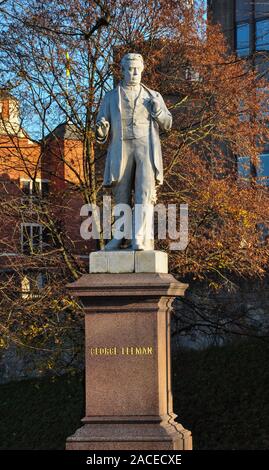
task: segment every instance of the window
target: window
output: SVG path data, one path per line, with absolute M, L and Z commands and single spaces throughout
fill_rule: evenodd
M 25 195 L 30 197 L 33 196 L 39 195 L 40 196 L 45 197 L 48 195 L 49 191 L 49 182 L 48 180 L 36 179 L 28 179 L 30 180 L 25 179 L 21 179 L 20 181 L 21 185 L 21 189 Z
M 246 122 L 250 120 L 250 115 L 247 107 L 244 100 L 240 100 L 239 105 L 239 121 L 242 122 Z
M 237 53 L 240 57 L 244 57 L 249 55 L 250 51 L 249 40 L 249 24 L 247 23 L 243 23 L 241 24 L 237 24 L 236 27 L 236 47 Z
M 51 234 L 47 228 L 39 224 L 35 223 L 22 223 L 21 226 L 21 249 L 24 254 L 34 254 L 44 250 L 51 247 L 53 243 L 53 240 Z
M 258 51 L 269 50 L 269 17 L 268 19 L 258 20 L 256 23 L 256 50 Z
M 49 180 L 35 179 L 36 180 L 28 179 L 21 179 L 20 182 L 21 191 L 24 193 L 24 197 L 20 200 L 23 205 L 24 209 L 33 210 L 33 205 L 38 203 L 41 204 L 43 199 L 47 198 L 49 191 Z
M 264 17 L 268 16 L 269 11 L 269 7 L 268 2 L 267 0 L 257 0 L 259 1 L 255 1 L 255 17 L 258 18 Z
M 47 227 L 42 227 L 42 251 L 44 251 L 44 249 L 52 246 L 53 244 L 53 238 L 51 233 L 48 229 Z
M 31 223 L 27 224 L 25 223 L 21 225 L 21 244 L 22 252 L 25 254 L 33 254 L 37 252 L 42 250 L 42 226 L 38 224 Z
M 30 196 L 32 192 L 31 189 L 31 181 L 27 181 L 23 180 L 22 182 L 21 180 L 21 188 L 24 194 L 28 196 Z
M 268 87 L 264 88 L 259 87 L 257 90 L 257 92 L 262 94 L 263 95 L 262 108 L 262 114 L 265 118 L 269 119 L 269 91 Z M 267 155 L 267 152 L 265 152 L 261 155 Z M 268 121 L 267 124 L 268 126 Z
M 268 80 L 269 80 L 269 61 L 268 54 L 265 50 L 265 52 L 259 52 L 255 59 L 256 70 L 257 70 L 259 78 L 264 78 Z
M 26 276 L 24 276 L 21 281 L 21 291 L 22 295 L 21 295 L 23 299 L 26 299 L 31 297 L 31 293 L 30 295 L 31 290 L 30 283 L 30 279 Z
M 259 232 L 260 237 L 260 241 L 262 245 L 266 244 L 267 246 L 269 239 L 269 230 L 268 226 L 264 223 L 258 223 L 256 227 L 258 232 Z
M 185 71 L 185 76 L 186 80 L 195 81 L 193 82 L 198 82 L 200 79 L 201 81 L 199 72 L 194 70 L 192 67 L 188 66 L 186 66 Z
M 249 179 L 251 174 L 250 165 L 250 158 L 248 157 L 239 157 L 237 158 L 238 172 L 238 176 L 243 179 Z
M 21 280 L 21 297 L 24 299 L 30 299 L 37 298 L 40 294 L 40 290 L 43 289 L 45 285 L 47 280 L 46 275 L 45 273 L 41 273 L 35 274 L 37 273 L 32 273 L 24 276 Z
M 259 184 L 269 186 L 269 154 L 265 153 L 260 155 L 260 164 L 255 167 L 257 176 L 256 177 L 256 182 Z M 250 157 L 241 156 L 237 158 L 238 170 L 238 174 L 239 178 L 248 181 L 251 175 Z
M 42 180 L 41 183 L 41 191 L 42 197 L 44 197 L 48 196 L 49 192 L 49 182 L 46 180 Z
M 268 186 L 269 184 L 269 154 L 261 154 L 260 159 L 260 164 L 261 165 L 257 166 L 257 183 L 260 184 Z
M 241 21 L 249 19 L 250 15 L 251 15 L 252 7 L 253 0 L 236 0 L 235 4 L 235 15 L 236 21 Z

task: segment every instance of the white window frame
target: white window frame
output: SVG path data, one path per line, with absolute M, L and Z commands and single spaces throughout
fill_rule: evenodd
M 33 192 L 34 184 L 38 183 L 41 196 L 42 196 L 42 183 L 49 183 L 50 180 L 41 178 L 34 178 L 36 179 L 28 178 L 20 178 L 20 186 L 22 190 L 22 186 L 21 183 L 24 182 L 29 182 L 30 184 L 30 193 L 29 195 L 25 195 L 25 197 L 34 197 L 35 195 Z
M 24 233 L 24 227 L 29 227 L 31 228 L 30 233 L 30 238 L 32 242 L 33 240 L 33 227 L 39 227 L 39 246 L 41 253 L 43 249 L 43 241 L 42 237 L 43 233 L 43 227 L 41 224 L 35 223 L 21 223 L 21 251 L 24 255 L 25 254 L 24 249 L 23 237 Z M 33 247 L 33 243 L 32 246 L 32 251 L 30 251 L 30 254 L 34 254 Z

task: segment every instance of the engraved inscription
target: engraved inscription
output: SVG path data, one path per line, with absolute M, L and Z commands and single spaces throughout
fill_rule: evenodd
M 121 355 L 128 356 L 152 356 L 153 354 L 153 347 L 151 346 L 125 346 L 121 347 L 113 346 L 111 347 L 90 347 L 89 350 L 91 356 L 117 356 Z

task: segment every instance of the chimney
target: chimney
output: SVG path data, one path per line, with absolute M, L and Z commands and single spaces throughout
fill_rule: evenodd
M 4 89 L 0 89 L 0 134 L 7 133 L 15 134 L 19 131 L 20 127 L 19 104 L 17 99 L 11 95 L 7 89 L 3 88 Z

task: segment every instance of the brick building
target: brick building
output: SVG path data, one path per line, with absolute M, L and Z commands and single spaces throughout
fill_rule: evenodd
M 44 211 L 44 204 L 54 208 L 52 215 L 57 220 L 60 230 L 65 233 L 65 239 L 70 241 L 70 249 L 79 262 L 87 263 L 89 250 L 94 248 L 94 242 L 85 242 L 80 235 L 80 226 L 81 222 L 80 211 L 83 199 L 78 189 L 83 179 L 84 172 L 83 165 L 83 139 L 71 124 L 63 123 L 46 136 L 43 142 L 39 142 L 32 140 L 21 126 L 19 114 L 19 102 L 6 90 L 0 90 L 0 201 L 2 214 L 0 228 L 0 273 L 12 271 L 16 263 L 25 264 L 25 275 L 20 280 L 23 295 L 27 295 L 33 284 L 41 287 L 45 281 L 45 274 L 41 271 L 29 268 L 28 261 L 35 253 L 45 251 L 52 244 L 52 240 L 48 237 L 48 232 L 40 222 L 39 211 L 36 204 L 40 200 L 40 211 Z

